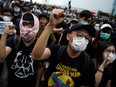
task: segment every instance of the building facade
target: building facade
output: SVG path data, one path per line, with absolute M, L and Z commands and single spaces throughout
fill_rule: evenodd
M 111 15 L 116 15 L 116 0 L 114 0 L 113 4 L 112 9 Z

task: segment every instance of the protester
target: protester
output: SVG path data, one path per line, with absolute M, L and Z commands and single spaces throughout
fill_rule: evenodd
M 91 12 L 88 10 L 82 10 L 79 15 L 79 18 L 78 18 L 81 23 L 85 24 L 89 24 L 90 23 L 93 16 Z
M 2 50 L 0 52 L 0 62 L 6 61 L 8 69 L 8 87 L 35 87 L 36 83 L 37 72 L 38 66 L 38 62 L 32 60 L 31 53 L 36 41 L 36 35 L 39 29 L 39 21 L 37 17 L 34 14 L 30 13 L 26 13 L 22 15 L 20 22 L 20 34 L 21 38 L 17 40 L 14 36 L 10 37 L 7 40 L 7 36 L 11 33 L 10 29 L 11 30 L 8 25 L 5 26 L 5 30 L 3 34 L 2 35 L 0 42 L 0 47 Z M 18 42 L 17 44 L 14 42 Z
M 70 2 L 69 0 L 68 5 L 69 10 L 71 10 L 71 0 Z
M 103 24 L 100 28 L 100 30 L 98 31 L 93 39 L 92 44 L 92 55 L 91 53 L 92 58 L 94 58 L 96 53 L 96 48 L 99 47 L 100 43 L 104 41 L 110 41 L 112 32 L 112 27 L 108 24 Z
M 49 87 L 57 86 L 57 85 L 61 87 L 65 86 L 72 87 L 84 87 L 82 86 L 89 87 L 94 87 L 95 81 L 95 72 L 94 63 L 84 51 L 85 50 L 88 43 L 91 35 L 95 32 L 95 30 L 91 30 L 89 25 L 78 24 L 73 26 L 70 31 L 68 35 L 67 34 L 67 39 L 69 42 L 67 46 L 62 47 L 54 45 L 47 47 L 46 46 L 48 39 L 48 38 L 56 25 L 63 21 L 66 15 L 62 9 L 54 9 L 51 14 L 50 16 L 50 20 L 48 24 L 41 35 L 37 41 L 35 46 L 32 52 L 32 58 L 35 60 L 44 60 L 50 58 L 51 62 L 48 68 L 48 70 L 46 74 L 47 76 L 45 80 L 44 87 L 46 87 L 51 86 Z M 85 61 L 85 69 L 85 74 L 83 70 L 84 62 Z M 57 51 L 59 50 L 59 52 Z M 88 63 L 86 62 L 88 61 Z M 57 53 L 58 52 L 58 55 Z M 86 60 L 87 58 L 87 61 Z M 63 76 L 65 77 L 62 77 Z
M 67 35 L 69 31 L 72 26 L 78 23 L 78 20 L 75 18 L 73 18 L 70 22 L 70 27 L 65 29 L 64 30 L 61 35 L 59 39 L 59 45 L 67 45 L 68 44 L 68 40 L 66 39 L 66 35 Z
M 116 57 L 116 50 L 114 45 L 113 44 L 113 43 L 106 41 L 104 41 L 100 43 L 99 47 L 97 47 L 97 52 L 95 57 L 95 61 L 93 62 L 95 62 L 96 70 L 96 87 L 110 87 L 111 78 L 112 72 L 112 64 Z
M 49 21 L 49 17 L 45 14 L 41 14 L 38 16 L 40 23 L 40 29 L 37 35 L 37 38 L 39 38 L 39 37 L 45 28 Z M 49 38 L 48 45 L 53 44 L 55 43 L 56 39 L 53 33 L 52 32 Z

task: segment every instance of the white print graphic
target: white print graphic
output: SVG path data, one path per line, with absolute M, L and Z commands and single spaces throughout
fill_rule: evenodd
M 24 55 L 22 51 L 19 51 L 16 56 L 15 61 L 14 59 L 14 63 L 11 67 L 11 69 L 17 70 L 15 71 L 15 75 L 20 78 L 25 78 L 29 76 L 29 75 L 33 75 L 34 73 L 33 65 L 33 61 L 30 53 L 30 55 Z

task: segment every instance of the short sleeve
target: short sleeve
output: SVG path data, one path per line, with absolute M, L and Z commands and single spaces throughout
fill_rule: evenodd
M 8 38 L 6 42 L 6 46 L 7 46 L 13 49 L 14 47 L 14 36 L 12 36 Z

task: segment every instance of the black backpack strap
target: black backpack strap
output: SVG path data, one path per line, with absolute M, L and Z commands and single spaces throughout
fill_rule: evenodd
M 20 44 L 21 38 L 20 36 L 16 35 L 15 34 L 14 41 L 14 46 L 16 50 L 18 49 Z

